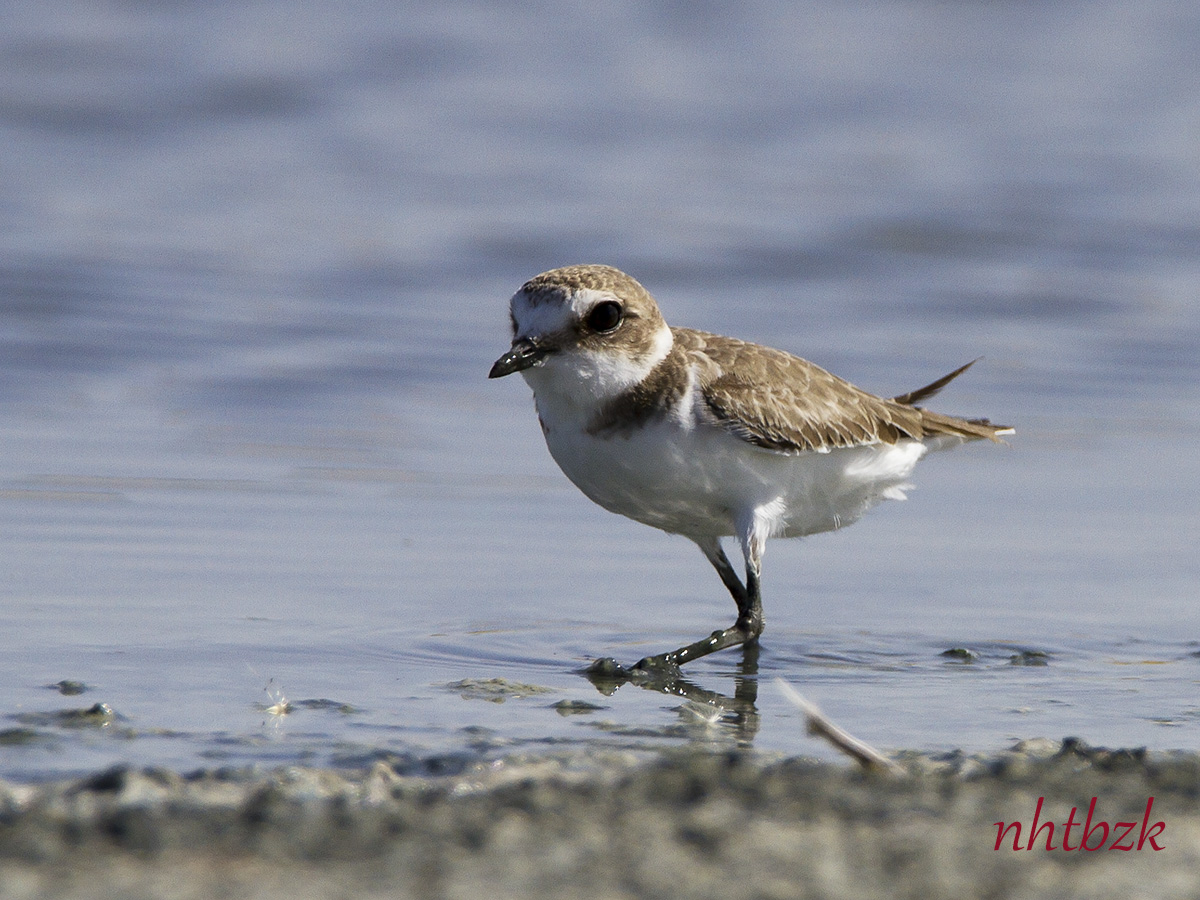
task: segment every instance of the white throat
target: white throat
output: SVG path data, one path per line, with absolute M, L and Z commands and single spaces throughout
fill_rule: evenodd
M 533 391 L 543 417 L 570 418 L 590 416 L 598 406 L 625 393 L 640 383 L 671 351 L 675 340 L 670 328 L 662 321 L 648 341 L 621 342 L 619 333 L 609 342 L 580 342 L 574 338 L 576 323 L 597 303 L 609 296 L 601 292 L 584 289 L 576 292 L 569 304 L 531 304 L 522 292 L 513 297 L 512 306 L 516 338 L 542 339 L 559 345 L 541 364 L 523 371 L 522 375 Z
M 621 346 L 591 347 L 569 346 L 554 352 L 539 366 L 528 369 L 522 373 L 534 393 L 543 416 L 550 411 L 547 407 L 577 408 L 580 412 L 589 415 L 599 406 L 627 392 L 641 383 L 670 352 L 674 341 L 670 328 L 665 325 L 654 334 L 649 352 L 631 353 Z

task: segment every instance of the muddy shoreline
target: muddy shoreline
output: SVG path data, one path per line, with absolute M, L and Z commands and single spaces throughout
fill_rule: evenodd
M 77 779 L 32 785 L 0 783 L 0 896 L 29 898 L 119 896 L 128 898 L 507 897 L 1157 897 L 1190 897 L 1200 865 L 1200 754 L 1098 749 L 1071 741 L 1030 741 L 991 755 L 896 753 L 900 774 L 869 773 L 849 765 L 738 752 L 679 751 L 655 754 L 602 752 L 523 756 L 470 764 L 448 774 L 412 773 L 410 761 L 381 760 L 365 771 L 295 768 L 177 772 L 118 768 Z M 1100 838 L 1098 823 L 1134 822 L 1131 851 L 1110 850 Z M 1044 798 L 1039 822 L 1055 824 L 1053 837 L 1043 827 L 1033 849 L 1025 849 L 1039 798 Z M 1012 828 L 997 851 L 997 821 L 1022 823 L 1019 851 Z M 1103 850 L 1077 848 L 1092 797 L 1091 845 Z M 1063 850 L 1062 833 L 1074 807 L 1077 819 Z M 1164 823 L 1147 841 L 1146 824 Z

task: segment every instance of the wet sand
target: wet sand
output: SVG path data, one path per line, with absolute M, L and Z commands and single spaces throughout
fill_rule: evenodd
M 1026 742 L 991 756 L 896 754 L 899 774 L 872 773 L 841 764 L 740 752 L 683 751 L 660 754 L 607 752 L 532 755 L 487 762 L 442 761 L 446 772 L 414 772 L 410 760 L 381 760 L 365 771 L 311 769 L 172 771 L 116 769 L 78 779 L 35 785 L 0 783 L 0 896 L 7 898 L 157 897 L 162 898 L 470 897 L 880 897 L 1193 897 L 1200 858 L 1200 755 L 1098 750 L 1070 740 Z M 1131 851 L 1062 849 L 1062 833 L 1073 807 L 1077 813 L 1066 843 L 1079 847 L 1091 798 L 1096 797 L 1089 845 L 1108 848 L 1096 823 L 1132 822 Z M 1051 852 L 1043 828 L 1034 849 L 1025 849 L 1039 798 L 1044 798 L 1040 821 L 1055 823 Z M 998 851 L 996 821 L 1023 823 L 1018 851 L 1011 828 Z

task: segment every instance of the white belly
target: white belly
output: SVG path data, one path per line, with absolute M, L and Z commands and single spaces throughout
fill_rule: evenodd
M 660 529 L 693 537 L 735 535 L 750 518 L 764 523 L 770 535 L 799 536 L 828 531 L 850 524 L 883 499 L 903 499 L 906 479 L 927 448 L 917 440 L 790 455 L 757 448 L 712 424 L 685 428 L 672 419 L 661 419 L 627 435 L 592 436 L 573 424 L 544 423 L 548 448 L 561 469 L 590 499 L 607 509 Z

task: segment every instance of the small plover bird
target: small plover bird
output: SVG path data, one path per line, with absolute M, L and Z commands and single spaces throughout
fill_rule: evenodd
M 889 399 L 874 396 L 796 356 L 752 343 L 666 324 L 654 299 L 639 282 L 613 267 L 581 264 L 547 271 L 526 282 L 511 300 L 512 347 L 490 368 L 491 379 L 521 372 L 533 392 L 536 409 L 550 453 L 567 477 L 589 498 L 606 509 L 696 542 L 737 603 L 736 623 L 688 646 L 640 661 L 637 669 L 670 669 L 723 648 L 757 640 L 764 627 L 760 588 L 761 563 L 767 538 L 806 536 L 845 527 L 883 499 L 903 499 L 909 475 L 925 452 L 1013 432 L 982 419 L 964 419 L 934 413 L 918 406 L 969 367 L 970 363 L 920 389 Z M 737 537 L 745 564 L 744 582 L 720 546 L 722 537 Z

